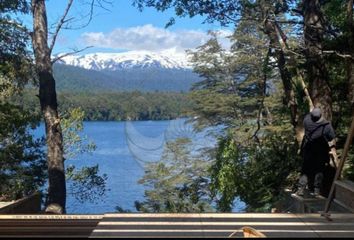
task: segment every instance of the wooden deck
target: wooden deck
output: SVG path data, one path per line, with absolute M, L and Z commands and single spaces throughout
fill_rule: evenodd
M 354 214 L 331 214 L 332 222 L 317 214 L 254 214 L 250 213 L 210 214 L 150 214 L 128 213 L 126 214 L 84 215 L 0 215 L 0 237 L 4 238 L 17 237 L 72 237 L 77 238 L 81 237 L 85 238 L 89 237 L 96 238 L 102 237 L 107 238 L 111 237 L 136 238 L 148 237 L 152 238 L 171 237 L 196 238 L 226 238 L 237 230 L 235 237 L 242 237 L 241 227 L 248 226 L 255 228 L 264 234 L 268 237 L 294 237 L 298 238 L 303 237 L 323 237 L 354 238 Z

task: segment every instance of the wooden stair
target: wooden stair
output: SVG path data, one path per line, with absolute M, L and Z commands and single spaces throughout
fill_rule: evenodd
M 327 199 L 321 196 L 316 197 L 308 194 L 303 195 L 305 196 L 300 196 L 296 194 L 291 194 L 291 198 L 292 198 L 290 201 L 292 206 L 289 210 L 293 213 L 318 213 L 324 209 L 325 205 Z
M 74 238 L 88 238 L 104 215 L 0 215 L 0 238 L 19 238 L 23 237 L 36 238 L 52 237 L 61 238 L 67 237 Z
M 354 213 L 354 182 L 346 180 L 338 180 L 336 181 L 335 182 L 335 192 L 334 203 L 344 208 L 348 212 Z
M 337 180 L 335 182 L 334 193 L 334 197 L 333 201 L 330 206 L 329 213 L 354 213 L 354 182 L 346 180 Z M 327 198 L 320 196 L 312 196 L 305 191 L 305 196 L 300 196 L 296 194 L 286 193 L 292 197 L 286 200 L 290 202 L 291 207 L 289 208 L 290 212 L 297 213 L 320 213 L 324 211 L 327 199 Z
M 227 214 L 217 213 L 211 213 L 209 214 L 106 214 L 92 233 L 90 237 L 101 238 L 144 238 L 142 237 L 154 238 L 226 238 L 231 235 L 234 237 L 243 237 L 243 227 L 247 226 L 255 229 L 267 237 L 299 237 L 303 238 L 308 237 L 354 237 L 354 214 L 333 214 L 331 223 L 319 214 L 268 214 L 234 213 Z
M 229 213 L 225 214 L 221 213 L 187 214 L 153 214 L 131 213 L 122 213 L 120 214 L 90 215 L 0 215 L 0 238 L 51 238 L 55 237 L 88 238 L 178 238 L 228 238 L 232 233 L 234 237 L 243 237 L 243 229 L 246 227 L 254 229 L 267 237 L 279 237 L 283 238 L 296 237 L 302 238 L 309 237 L 354 237 L 354 214 L 331 214 L 332 222 L 317 214 L 283 214 Z

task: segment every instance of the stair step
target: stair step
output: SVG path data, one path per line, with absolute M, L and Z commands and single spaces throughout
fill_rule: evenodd
M 327 199 L 321 196 L 312 196 L 309 194 L 305 194 L 304 196 L 300 196 L 296 194 L 291 194 L 292 201 L 293 207 L 292 212 L 299 213 L 317 213 L 323 210 Z
M 353 182 L 346 180 L 340 180 L 335 181 L 335 197 L 334 202 L 346 209 L 350 212 L 354 212 L 354 182 Z

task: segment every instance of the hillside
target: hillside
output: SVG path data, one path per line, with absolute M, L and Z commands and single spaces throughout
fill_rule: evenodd
M 187 92 L 193 84 L 199 80 L 198 75 L 193 72 L 186 60 L 180 56 L 173 58 L 163 55 L 152 53 L 143 52 L 139 53 L 135 52 L 133 53 L 99 53 L 80 56 L 72 56 L 65 58 L 61 62 L 54 65 L 54 74 L 56 79 L 58 91 L 88 91 L 92 92 L 109 91 L 131 91 L 136 90 L 148 92 L 158 91 L 179 92 Z

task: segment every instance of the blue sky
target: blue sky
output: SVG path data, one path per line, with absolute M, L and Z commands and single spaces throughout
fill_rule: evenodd
M 224 36 L 230 34 L 231 28 L 221 28 L 218 23 L 212 24 L 202 24 L 204 18 L 199 16 L 192 18 L 176 18 L 176 23 L 167 29 L 164 28 L 171 17 L 176 17 L 172 9 L 165 12 L 159 12 L 152 8 L 146 8 L 141 12 L 133 6 L 131 0 L 114 0 L 112 5 L 106 5 L 110 12 L 100 8 L 95 8 L 94 17 L 90 24 L 86 27 L 72 30 L 63 30 L 59 35 L 56 46 L 53 53 L 66 52 L 73 48 L 82 48 L 88 46 L 95 46 L 84 53 L 97 52 L 116 52 L 136 50 L 145 50 L 157 52 L 167 50 L 170 48 L 180 52 L 190 48 L 194 48 L 202 44 L 208 39 L 207 30 L 221 30 Z M 56 22 L 62 14 L 66 5 L 67 0 L 47 0 L 47 11 L 49 26 Z M 82 15 L 88 14 L 88 4 L 85 4 L 89 0 L 76 0 L 68 16 L 78 18 Z M 76 26 L 82 25 L 85 21 L 80 21 L 75 23 Z

